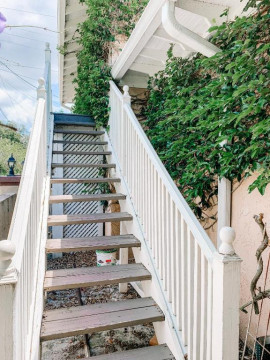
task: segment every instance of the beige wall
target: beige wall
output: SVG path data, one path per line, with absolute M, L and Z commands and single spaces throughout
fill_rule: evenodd
M 17 195 L 14 193 L 8 193 L 10 194 L 0 195 L 0 240 L 4 240 L 7 239 L 8 234 L 12 218 L 13 212 L 15 206 L 16 198 Z
M 255 256 L 256 251 L 262 240 L 262 234 L 260 228 L 254 221 L 253 216 L 263 212 L 264 216 L 264 219 L 267 224 L 268 236 L 270 233 L 270 187 L 268 184 L 264 197 L 256 190 L 248 194 L 248 186 L 256 179 L 256 175 L 253 176 L 245 180 L 242 185 L 233 191 L 232 198 L 232 226 L 236 232 L 236 237 L 235 248 L 237 253 L 243 260 L 241 274 L 241 305 L 242 305 L 251 300 L 250 289 L 249 291 L 250 283 L 256 272 L 257 263 Z M 261 321 L 258 332 L 258 336 L 262 336 L 265 335 L 266 329 L 266 324 L 270 307 L 270 303 L 269 299 L 265 299 L 263 306 L 263 309 Z M 248 315 L 241 313 L 240 318 L 240 327 L 241 337 L 244 338 L 246 328 L 248 319 Z M 263 287 L 263 281 L 266 271 L 267 261 L 269 254 L 269 247 L 264 252 L 263 261 L 264 259 L 264 270 L 263 275 L 257 285 Z M 253 315 L 251 323 L 251 330 L 253 334 L 256 334 L 256 326 L 259 316 Z M 265 289 L 270 289 L 270 276 Z M 253 342 L 249 340 L 249 344 Z

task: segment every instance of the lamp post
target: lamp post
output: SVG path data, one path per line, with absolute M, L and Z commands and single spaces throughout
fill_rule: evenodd
M 14 172 L 14 168 L 16 163 L 16 161 L 13 156 L 13 154 L 11 154 L 10 158 L 8 160 L 9 172 L 8 176 L 15 176 Z

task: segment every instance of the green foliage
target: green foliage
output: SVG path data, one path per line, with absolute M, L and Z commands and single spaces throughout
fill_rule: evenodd
M 76 85 L 75 105 L 73 111 L 82 114 L 91 114 L 99 125 L 106 126 L 108 120 L 109 98 L 108 100 L 109 82 L 111 80 L 110 67 L 107 63 L 109 54 L 113 45 L 117 43 L 119 35 L 128 37 L 136 22 L 136 19 L 140 14 L 146 4 L 146 0 L 117 0 L 113 1 L 107 0 L 80 0 L 86 4 L 88 17 L 86 21 L 80 25 L 78 31 L 80 35 L 79 43 L 83 49 L 77 54 L 78 62 L 78 74 L 75 80 Z
M 22 170 L 22 166 L 21 163 L 25 158 L 27 148 L 27 144 L 28 138 L 22 130 L 15 131 L 14 129 L 4 126 L 0 122 L 0 150 L 1 148 L 0 155 L 0 175 L 8 175 L 9 169 L 7 163 L 7 161 L 12 152 L 16 161 L 15 170 L 15 174 L 21 174 Z
M 223 177 L 238 181 L 256 171 L 260 174 L 250 187 L 250 191 L 256 188 L 263 194 L 270 179 L 270 105 L 270 79 L 269 75 L 270 39 L 270 10 L 264 7 L 263 11 L 249 17 L 237 18 L 234 22 L 226 23 L 211 29 L 214 33 L 211 41 L 223 50 L 211 58 L 198 55 L 189 60 L 173 57 L 171 48 L 165 70 L 158 73 L 149 82 L 150 95 L 147 112 L 146 131 L 152 143 L 170 174 L 198 217 L 202 217 L 203 211 L 211 207 L 217 192 L 217 177 Z M 228 140 L 224 147 L 220 145 L 223 140 Z

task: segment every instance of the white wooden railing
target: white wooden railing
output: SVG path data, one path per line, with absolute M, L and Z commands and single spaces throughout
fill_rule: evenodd
M 15 208 L 7 241 L 0 241 L 0 355 L 1 360 L 24 360 L 39 359 L 39 337 L 43 306 L 43 283 L 45 268 L 45 243 L 47 236 L 47 223 L 49 188 L 49 177 L 47 165 L 47 125 L 49 117 L 47 111 L 45 80 L 41 78 L 38 82 L 36 111 L 28 147 Z M 50 74 L 46 74 L 47 80 Z
M 153 296 L 166 315 L 165 326 L 157 325 L 156 330 L 159 341 L 168 343 L 177 360 L 187 355 L 189 360 L 238 360 L 238 345 L 240 270 L 240 260 L 234 253 L 232 245 L 235 236 L 232 228 L 223 228 L 221 232 L 222 245 L 218 252 L 175 185 L 146 136 L 131 108 L 128 87 L 124 85 L 124 96 L 111 81 L 110 94 L 110 114 L 108 142 L 113 154 L 113 160 L 117 163 L 116 173 L 122 180 L 117 189 L 128 193 L 128 200 L 120 206 L 132 212 L 135 219 L 132 224 L 126 224 L 126 231 L 135 233 L 142 242 L 142 251 L 134 250 L 136 261 L 142 261 L 152 273 L 153 281 L 144 285 L 144 294 Z

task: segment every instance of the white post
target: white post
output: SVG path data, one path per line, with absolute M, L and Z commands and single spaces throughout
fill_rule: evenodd
M 218 233 L 219 235 L 221 233 L 220 232 L 223 227 L 227 227 L 231 225 L 231 181 L 225 178 L 221 178 L 218 182 Z M 217 245 L 217 248 L 219 248 L 222 242 L 220 236 L 218 235 Z
M 219 248 L 221 244 L 220 233 L 220 232 L 223 227 L 229 227 L 231 224 L 231 181 L 223 177 L 218 179 L 218 229 L 217 244 L 217 248 Z M 227 142 L 227 140 L 225 140 L 219 144 L 223 148 L 224 146 Z
M 124 85 L 123 88 L 124 93 L 123 96 L 123 103 L 131 105 L 131 96 L 129 94 L 129 87 L 128 85 Z
M 122 103 L 122 107 L 121 122 L 120 131 L 123 131 L 124 125 L 125 127 L 124 120 L 124 104 L 132 105 L 131 104 L 131 97 L 129 94 L 129 86 L 125 85 L 123 87 L 124 95 L 123 93 Z M 121 248 L 119 254 L 119 264 L 128 264 L 128 248 Z M 119 292 L 124 293 L 126 293 L 128 289 L 128 284 L 126 283 L 122 283 L 124 284 L 119 284 Z M 121 150 L 122 154 L 121 155 L 124 160 L 122 166 L 125 166 L 126 158 L 125 151 L 127 150 L 122 146 L 121 145 Z M 121 230 L 120 233 L 123 234 L 123 224 L 121 224 L 120 227 Z M 123 139 L 123 136 L 121 136 L 120 139 Z
M 0 320 L 0 348 L 1 360 L 13 360 L 13 344 L 15 340 L 14 337 L 14 297 L 15 285 L 17 281 L 17 273 L 15 269 L 11 266 L 12 259 L 15 253 L 15 245 L 9 240 L 0 241 Z
M 48 104 L 47 109 L 48 113 L 47 116 L 49 116 L 49 113 L 52 112 L 52 98 L 51 79 L 51 55 L 50 44 L 48 43 L 46 43 L 45 52 L 45 68 L 47 72 L 45 75 L 47 77 L 45 78 L 46 84 L 46 89 L 48 98 L 47 100 Z
M 46 99 L 46 95 L 45 80 L 43 78 L 39 78 L 38 81 L 39 87 L 38 85 L 37 92 L 37 99 Z
M 212 327 L 213 331 L 212 338 L 212 358 L 216 360 L 237 360 L 239 356 L 239 312 L 240 290 L 240 272 L 241 260 L 235 253 L 233 246 L 233 242 L 235 238 L 235 231 L 230 227 L 223 227 L 220 232 L 221 245 L 219 249 L 219 253 L 214 257 L 213 264 L 213 302 Z

